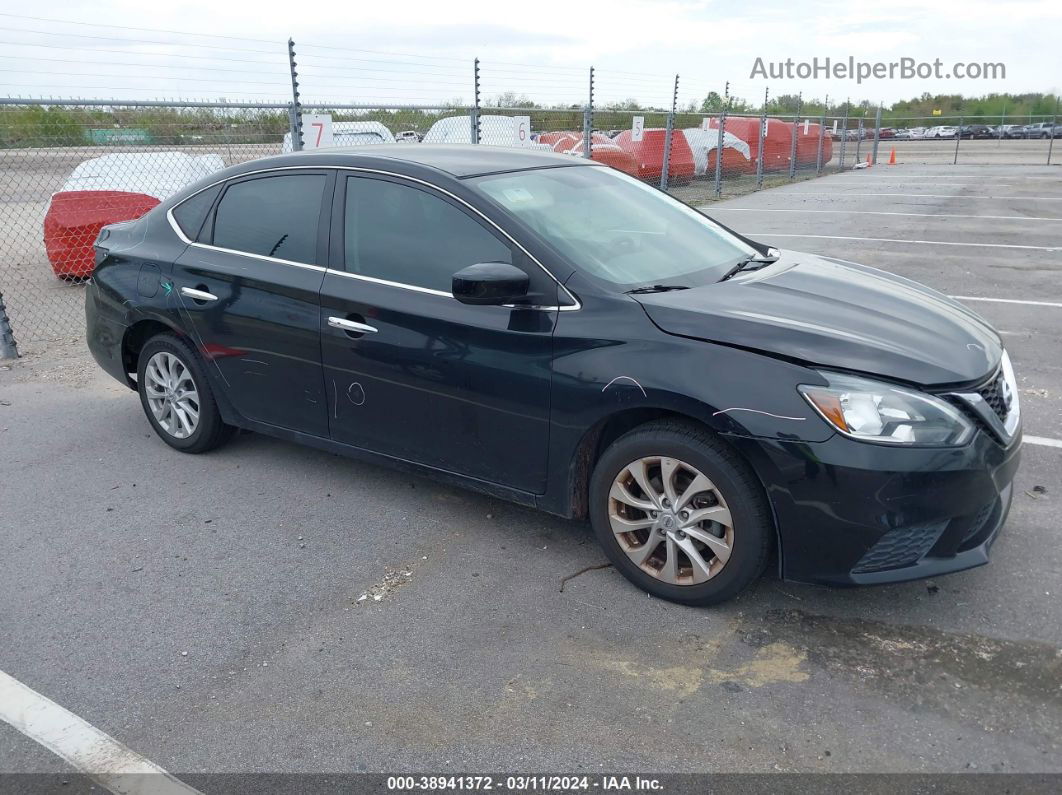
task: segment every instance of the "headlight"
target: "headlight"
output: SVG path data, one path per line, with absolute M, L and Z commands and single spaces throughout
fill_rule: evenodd
M 942 399 L 930 395 L 859 377 L 823 372 L 829 386 L 799 385 L 799 391 L 828 423 L 842 433 L 855 439 L 886 444 L 917 446 L 959 446 L 968 441 L 974 432 L 974 426 L 960 411 Z

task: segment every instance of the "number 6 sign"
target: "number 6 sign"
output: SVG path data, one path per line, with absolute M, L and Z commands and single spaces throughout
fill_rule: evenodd
M 303 146 L 304 150 L 334 147 L 332 119 L 331 114 L 302 114 L 303 126 Z
M 516 139 L 515 144 L 519 147 L 531 147 L 530 122 L 530 116 L 513 116 L 514 130 Z

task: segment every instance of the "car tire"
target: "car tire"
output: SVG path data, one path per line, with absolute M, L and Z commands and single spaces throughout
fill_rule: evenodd
M 221 446 L 231 438 L 236 429 L 224 423 L 199 358 L 187 343 L 172 334 L 160 334 L 150 339 L 141 349 L 138 360 L 137 389 L 147 419 L 161 439 L 176 450 L 193 454 L 203 453 Z
M 771 512 L 761 484 L 749 466 L 738 454 L 703 427 L 691 422 L 664 420 L 643 425 L 618 438 L 601 455 L 594 468 L 589 487 L 589 512 L 594 533 L 613 565 L 636 586 L 654 596 L 677 603 L 698 606 L 718 604 L 734 597 L 761 576 L 776 535 Z M 636 508 L 628 499 L 657 508 L 654 519 L 651 511 Z M 665 461 L 670 473 L 670 491 L 663 483 Z M 692 493 L 687 489 L 696 483 L 709 486 Z M 716 538 L 709 545 L 703 541 L 710 534 Z M 668 499 L 667 494 L 676 494 L 678 504 Z M 643 481 L 654 494 L 647 496 Z M 640 526 L 627 532 L 622 528 Z

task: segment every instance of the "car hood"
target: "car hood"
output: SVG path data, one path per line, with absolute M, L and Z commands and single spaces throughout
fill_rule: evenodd
M 779 262 L 759 271 L 742 273 L 725 282 L 690 289 L 632 296 L 642 305 L 653 323 L 666 333 L 757 350 L 817 366 L 862 372 L 925 386 L 971 382 L 991 374 L 1001 361 L 1002 345 L 999 336 L 986 321 L 949 297 L 912 281 L 865 266 L 804 253 L 784 252 Z

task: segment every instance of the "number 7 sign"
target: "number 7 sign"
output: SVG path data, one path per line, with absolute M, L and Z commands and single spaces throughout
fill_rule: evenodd
M 304 150 L 334 147 L 332 119 L 331 114 L 303 114 L 303 146 Z

